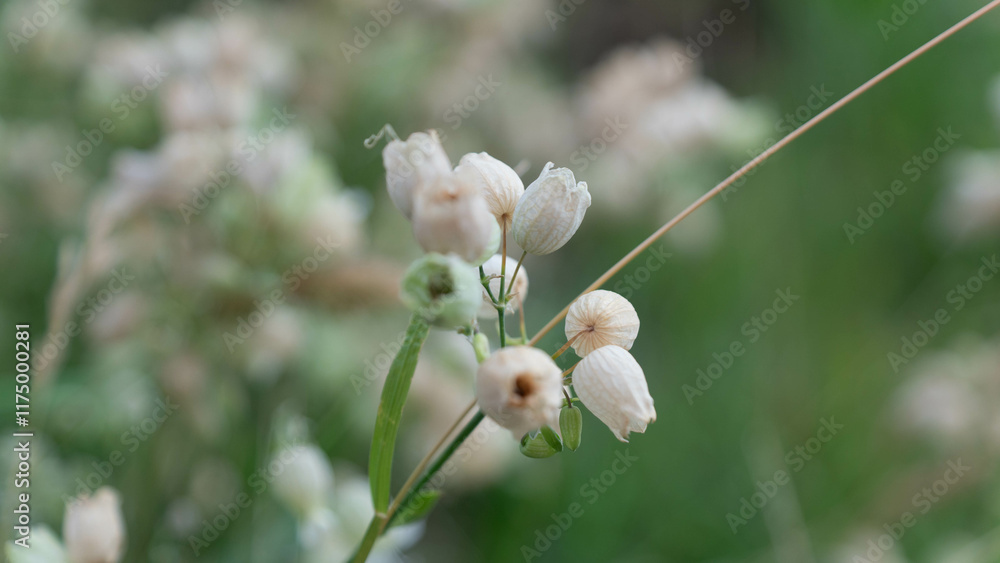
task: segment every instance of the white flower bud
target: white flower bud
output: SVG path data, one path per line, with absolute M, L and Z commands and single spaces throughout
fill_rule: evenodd
M 643 371 L 637 362 L 627 351 L 617 346 L 606 346 L 589 353 L 575 368 L 572 376 L 574 389 L 585 406 L 606 425 L 610 428 L 620 441 L 627 442 L 630 432 L 644 432 L 648 424 L 656 420 L 656 414 Z
M 514 239 L 521 248 L 531 254 L 542 255 L 551 253 L 562 247 L 577 231 L 592 200 L 585 182 L 576 183 L 573 172 L 566 168 L 553 169 L 552 162 L 546 164 L 539 178 L 529 185 L 515 209 L 512 227 Z
M 73 563 L 117 563 L 122 557 L 125 538 L 125 529 L 120 507 L 121 502 L 118 493 L 109 487 L 102 487 L 92 496 L 79 497 L 67 504 L 63 524 L 63 537 L 69 559 Z
M 446 254 L 453 253 L 469 263 L 479 264 L 495 251 L 500 238 L 494 235 L 498 227 L 482 195 L 462 175 L 456 173 L 441 177 L 437 181 L 419 187 L 414 201 L 413 224 L 415 238 L 425 251 Z
M 529 281 L 526 270 L 522 264 L 510 293 L 512 296 L 506 307 L 507 312 L 516 312 L 522 303 L 526 299 Z M 487 277 L 492 275 L 501 276 L 501 256 L 497 253 L 482 265 L 484 272 Z M 484 287 L 482 293 L 483 304 L 480 308 L 478 316 L 482 318 L 493 318 L 496 314 L 496 309 Z M 511 278 L 517 266 L 517 261 L 511 257 L 506 257 L 505 280 L 505 286 L 509 286 Z M 499 298 L 500 278 L 496 277 L 489 282 L 490 290 L 495 298 Z
M 486 153 L 482 152 L 465 154 L 456 168 L 456 172 L 471 171 L 469 177 L 475 180 L 475 184 L 484 197 L 490 210 L 500 226 L 510 230 L 516 205 L 525 191 L 523 183 L 517 173 L 509 166 Z
M 557 425 L 562 396 L 561 370 L 547 354 L 539 349 L 525 346 L 501 348 L 480 365 L 477 372 L 476 395 L 480 407 L 487 416 L 511 431 L 515 439 L 519 439 L 527 432 L 538 429 L 543 425 Z
M 394 140 L 388 143 L 383 151 L 383 161 L 386 172 L 387 189 L 394 204 L 408 219 L 412 217 L 415 193 L 420 185 L 424 183 L 433 182 L 435 178 L 449 174 L 451 170 L 450 161 L 439 140 L 436 132 L 432 130 L 428 133 L 418 132 L 411 134 L 406 141 Z
M 565 332 L 567 340 L 573 340 L 571 345 L 576 353 L 582 357 L 603 346 L 612 345 L 629 350 L 638 334 L 640 322 L 637 313 L 629 301 L 617 293 L 604 290 L 596 290 L 582 296 L 571 304 L 565 322 Z
M 430 323 L 446 328 L 451 328 L 470 325 L 474 319 L 480 305 L 482 288 L 478 272 L 471 266 L 453 255 L 447 256 L 431 253 L 415 261 L 407 271 L 403 278 L 400 295 L 401 299 L 411 311 L 420 315 Z
M 333 471 L 328 460 L 323 452 L 313 445 L 295 445 L 283 449 L 274 455 L 272 463 L 282 464 L 283 470 L 277 474 L 273 484 L 275 495 L 300 516 L 306 517 L 325 507 L 332 490 L 334 479 Z

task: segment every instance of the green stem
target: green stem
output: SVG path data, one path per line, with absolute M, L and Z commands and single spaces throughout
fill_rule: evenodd
M 373 518 L 357 551 L 351 560 L 354 563 L 363 563 L 367 560 L 382 529 L 382 525 L 385 519 L 384 515 L 376 514 Z
M 431 479 L 444 465 L 461 445 L 471 434 L 482 421 L 486 417 L 481 410 L 476 413 L 428 468 L 415 486 L 411 488 L 399 506 L 405 509 L 417 494 L 418 495 Z M 385 527 L 388 528 L 394 519 L 400 512 L 397 510 L 388 516 Z
M 527 251 L 523 251 L 521 256 L 517 263 L 509 284 L 507 290 L 508 296 L 512 290 L 518 273 L 525 258 L 527 254 Z
M 498 313 L 499 323 L 499 329 L 500 347 L 502 348 L 506 346 L 505 318 L 505 307 L 499 306 L 497 309 Z
M 486 291 L 491 301 L 496 305 L 497 301 L 493 294 L 489 285 L 489 280 L 486 279 L 486 275 L 483 266 L 479 266 L 479 270 L 481 277 L 481 283 Z

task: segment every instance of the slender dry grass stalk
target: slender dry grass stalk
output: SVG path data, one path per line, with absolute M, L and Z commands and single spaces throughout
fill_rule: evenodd
M 1000 0 L 995 0 L 953 26 L 883 71 L 796 129 L 746 164 L 682 211 L 676 216 L 658 229 L 599 277 L 576 298 L 599 288 L 652 244 L 687 216 L 712 199 L 742 177 L 799 137 L 890 76 L 922 55 L 1000 5 Z M 571 302 L 542 328 L 530 341 L 528 345 L 534 345 L 567 315 Z
M 673 218 L 651 234 L 587 287 L 577 298 L 599 288 L 652 244 L 682 220 L 782 149 L 814 127 L 887 78 L 1000 5 L 1000 0 L 993 0 L 986 5 L 926 43 L 857 88 L 777 142 L 703 195 Z M 422 486 L 450 455 L 484 418 L 482 411 L 478 411 L 452 440 L 448 440 L 458 426 L 476 406 L 477 401 L 473 400 L 458 419 L 425 457 L 398 492 L 390 512 L 402 505 L 410 496 L 419 477 Z M 554 317 L 529 341 L 528 345 L 533 346 L 563 319 L 568 313 L 572 301 Z M 505 284 L 505 260 L 502 260 L 499 313 L 501 346 L 505 346 L 504 313 L 502 307 Z M 370 544 L 362 547 L 355 561 L 365 561 Z M 371 542 L 382 532 L 389 520 L 385 518 Z M 506 257 L 506 231 L 502 239 L 504 243 L 503 256 Z M 448 443 L 442 455 L 434 456 Z M 375 519 L 371 525 L 380 524 Z

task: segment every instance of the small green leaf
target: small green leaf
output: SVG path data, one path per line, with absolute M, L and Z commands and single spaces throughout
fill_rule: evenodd
M 523 436 L 520 443 L 520 452 L 527 457 L 539 459 L 551 457 L 557 453 L 557 452 L 540 433 L 531 438 L 530 433 Z
M 419 315 L 415 313 L 412 317 L 401 347 L 390 367 L 383 389 L 375 425 L 369 463 L 369 474 L 374 506 L 377 513 L 384 513 L 388 508 L 390 496 L 391 473 L 395 442 L 398 432 L 400 420 L 415 369 L 420 350 L 429 330 L 427 322 Z
M 411 499 L 403 505 L 399 507 L 397 515 L 390 525 L 396 526 L 402 525 L 420 520 L 432 510 L 441 496 L 441 491 L 437 490 L 418 491 Z
M 557 452 L 561 452 L 563 448 L 562 440 L 556 432 L 547 426 L 541 426 L 540 433 L 551 448 Z

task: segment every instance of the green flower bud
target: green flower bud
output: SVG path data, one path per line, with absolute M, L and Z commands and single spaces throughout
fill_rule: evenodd
M 559 420 L 560 428 L 565 446 L 571 450 L 576 451 L 580 445 L 582 437 L 582 413 L 581 409 L 571 405 L 561 410 Z
M 476 333 L 474 336 L 472 341 L 477 360 L 480 364 L 490 356 L 490 346 L 489 341 L 485 334 L 481 333 Z
M 428 254 L 414 262 L 407 271 L 403 279 L 400 296 L 405 305 L 433 325 L 445 328 L 453 328 L 467 326 L 471 324 L 477 313 L 481 299 L 481 289 L 479 275 L 475 268 L 453 255 L 432 254 Z
M 539 459 L 551 457 L 558 452 L 540 432 L 533 437 L 529 434 L 524 435 L 520 442 L 520 452 L 527 457 Z

